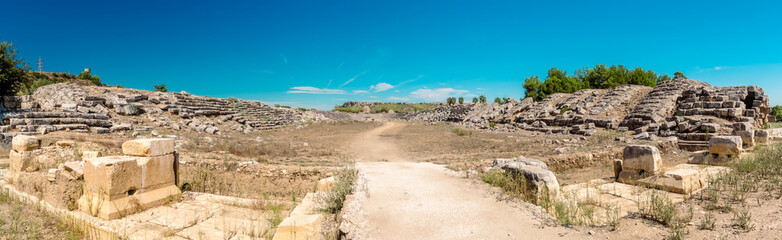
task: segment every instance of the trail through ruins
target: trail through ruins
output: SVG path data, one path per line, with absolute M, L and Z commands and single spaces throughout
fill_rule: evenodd
M 442 166 L 429 163 L 408 162 L 392 141 L 395 132 L 406 126 L 402 123 L 387 122 L 382 126 L 365 132 L 357 136 L 352 146 L 358 158 L 356 167 L 366 180 L 366 190 L 369 196 L 360 206 L 366 212 L 365 219 L 367 227 L 364 237 L 376 239 L 549 239 L 553 238 L 566 239 L 570 233 L 560 238 L 560 233 L 567 230 L 542 229 L 538 220 L 531 211 L 514 207 L 503 201 L 497 201 L 495 196 L 479 185 L 472 184 L 467 180 Z

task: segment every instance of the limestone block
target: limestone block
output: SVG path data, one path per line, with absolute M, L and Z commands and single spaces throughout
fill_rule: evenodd
M 12 149 L 20 152 L 25 151 L 29 151 L 34 150 L 40 148 L 40 139 L 34 136 L 20 135 L 16 135 L 12 140 Z
M 506 165 L 503 169 L 513 177 L 523 177 L 525 178 L 529 188 L 536 190 L 543 190 L 545 186 L 548 191 L 553 193 L 559 191 L 559 184 L 554 173 L 548 170 L 535 166 L 530 165 L 526 165 L 520 162 L 514 162 Z
M 718 131 L 721 127 L 719 124 L 715 123 L 705 123 L 701 125 L 701 131 L 707 132 L 710 133 L 714 133 Z
M 622 172 L 623 168 L 623 163 L 621 159 L 614 159 L 613 162 L 614 175 L 616 179 L 618 179 L 621 172 Z
M 12 172 L 21 172 L 26 170 L 26 169 L 31 167 L 36 168 L 38 167 L 37 161 L 35 159 L 35 152 L 31 151 L 21 151 L 11 150 L 9 154 L 9 170 Z
M 540 168 L 548 170 L 547 165 L 546 163 L 536 159 L 528 158 L 521 156 L 520 156 L 516 159 L 520 162 L 526 165 L 539 167 Z
M 316 239 L 320 236 L 322 222 L 323 222 L 325 218 L 322 214 L 318 214 L 314 215 L 292 215 L 281 222 L 272 240 L 297 240 Z
M 145 191 L 175 184 L 174 161 L 174 154 L 169 154 L 167 155 L 152 157 L 137 157 L 137 163 L 141 170 L 141 188 Z
M 142 188 L 142 169 L 137 163 L 137 158 L 128 156 L 111 156 L 107 157 L 89 158 L 85 160 L 84 168 L 85 192 L 90 192 L 103 195 L 107 201 L 135 194 L 136 191 Z
M 751 130 L 747 131 L 734 131 L 734 135 L 740 136 L 741 137 L 743 146 L 750 147 L 754 146 L 755 144 L 755 131 Z
M 174 140 L 166 138 L 154 138 L 150 139 L 142 139 L 127 141 L 122 145 L 123 151 L 124 154 L 132 156 L 139 156 L 143 157 L 160 156 L 170 154 L 174 152 Z
M 319 208 L 318 203 L 318 199 L 324 197 L 323 194 L 325 193 L 307 193 L 302 200 L 301 204 L 297 205 L 290 213 L 291 216 L 296 215 L 309 215 L 317 212 Z
M 620 182 L 630 184 L 634 184 L 639 180 L 644 178 L 648 176 L 650 174 L 647 172 L 642 172 L 641 170 L 629 169 L 623 169 L 620 173 L 618 179 L 616 179 Z
M 332 176 L 332 177 L 325 178 L 318 181 L 316 188 L 316 191 L 319 192 L 327 192 L 331 191 L 332 188 L 336 181 L 335 177 Z
M 764 144 L 769 142 L 770 136 L 769 132 L 765 130 L 756 130 L 755 133 L 755 141 L 759 144 Z
M 100 151 L 83 151 L 82 154 L 82 158 L 85 159 L 90 158 L 94 158 L 101 157 L 102 155 Z
M 742 145 L 742 138 L 739 136 L 716 136 L 709 139 L 709 153 L 714 154 L 721 158 L 727 158 L 738 157 L 740 153 L 743 149 Z
M 661 157 L 659 151 L 656 147 L 652 146 L 638 145 L 631 145 L 624 148 L 623 157 L 623 163 L 622 165 L 623 169 L 640 170 L 650 173 L 655 173 L 659 171 L 662 165 Z
M 749 122 L 737 122 L 733 124 L 733 127 L 735 131 L 748 131 L 752 130 L 752 124 Z

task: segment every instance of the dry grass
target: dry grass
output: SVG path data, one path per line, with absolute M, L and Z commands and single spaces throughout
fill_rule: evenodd
M 36 208 L 32 208 L 14 198 L 5 189 L 0 189 L 0 238 L 7 239 L 83 239 L 84 235 L 80 229 L 60 221 L 55 217 L 47 213 Z

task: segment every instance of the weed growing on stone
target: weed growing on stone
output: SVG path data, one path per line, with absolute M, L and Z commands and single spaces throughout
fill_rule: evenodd
M 336 181 L 329 192 L 326 193 L 319 198 L 322 208 L 321 210 L 328 213 L 336 214 L 341 210 L 348 194 L 352 192 L 353 187 L 357 180 L 358 174 L 353 164 L 352 163 L 341 170 L 335 178 Z

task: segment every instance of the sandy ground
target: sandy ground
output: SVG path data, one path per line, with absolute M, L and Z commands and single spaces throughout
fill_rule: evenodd
M 475 184 L 441 165 L 411 162 L 400 156 L 404 155 L 390 140 L 394 132 L 404 127 L 403 123 L 387 122 L 382 126 L 358 135 L 352 145 L 358 160 L 356 167 L 366 180 L 365 184 L 369 197 L 362 204 L 361 208 L 366 211 L 367 231 L 363 236 L 376 239 L 567 239 L 578 239 L 579 233 L 567 228 L 543 228 L 541 222 L 534 214 L 532 208 L 515 207 L 505 202 L 495 200 L 497 196 L 488 191 L 485 185 Z

